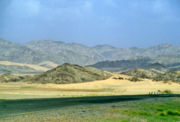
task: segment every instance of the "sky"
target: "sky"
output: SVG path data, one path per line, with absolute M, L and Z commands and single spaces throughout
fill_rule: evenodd
M 61 41 L 69 43 L 73 42 L 83 44 L 89 46 L 93 46 L 97 45 L 108 44 L 117 47 L 148 47 L 153 45 L 157 45 L 167 43 L 175 45 L 180 45 L 180 0 L 0 0 L 0 37 L 7 40 L 20 43 L 24 43 L 33 40 L 48 40 Z

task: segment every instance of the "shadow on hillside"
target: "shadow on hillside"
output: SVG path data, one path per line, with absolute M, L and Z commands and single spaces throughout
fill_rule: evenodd
M 91 97 L 87 97 L 69 98 L 53 98 L 35 99 L 16 100 L 1 100 L 0 103 L 0 116 L 6 116 L 10 115 L 36 111 L 45 110 L 62 107 L 69 106 L 87 104 L 101 104 L 117 102 L 121 102 L 139 100 L 151 98 L 164 97 L 180 97 L 180 95 L 130 95 L 128 96 L 105 96 Z

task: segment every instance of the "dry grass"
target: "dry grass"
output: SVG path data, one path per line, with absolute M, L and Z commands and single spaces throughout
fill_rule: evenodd
M 130 77 L 125 75 L 113 74 L 115 75 L 106 80 L 95 81 L 91 82 L 82 83 L 66 84 L 30 84 L 21 82 L 13 83 L 14 82 L 8 83 L 1 83 L 0 86 L 0 99 L 12 99 L 31 98 L 35 98 L 39 97 L 43 98 L 48 97 L 67 97 L 88 96 L 96 96 L 101 95 L 99 96 L 114 95 L 130 95 L 147 94 L 150 92 L 154 92 L 158 90 L 159 90 L 163 91 L 168 89 L 169 90 L 173 92 L 173 93 L 180 94 L 180 84 L 171 82 L 169 83 L 159 82 L 155 82 L 151 80 L 147 79 L 142 79 L 142 81 L 138 82 L 132 82 L 128 80 Z M 123 80 L 118 80 L 113 78 L 115 77 L 122 77 L 125 79 Z

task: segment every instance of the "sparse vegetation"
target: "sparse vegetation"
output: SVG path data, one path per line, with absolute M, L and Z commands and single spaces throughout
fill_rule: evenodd
M 121 73 L 123 74 L 132 76 L 136 76 L 137 77 L 150 79 L 157 76 L 159 73 L 154 71 L 141 69 L 133 69 L 135 70 L 131 70 L 124 72 Z
M 165 90 L 160 93 L 164 94 L 172 94 L 174 93 L 170 90 Z
M 95 0 L 0 0 L 0 100 L 0 122 L 180 122 L 180 0 Z M 13 39 L 11 40 L 5 40 L 1 38 Z
M 177 111 L 169 110 L 167 111 L 159 112 L 158 115 L 161 116 L 180 116 L 180 111 Z
M 169 82 L 167 81 L 179 82 L 180 84 L 180 72 L 178 71 L 171 71 L 173 72 L 168 72 L 164 74 L 160 74 L 153 78 L 154 81 L 162 81 Z
M 17 75 L 13 74 L 7 73 L 5 74 L 0 75 L 0 82 L 7 82 L 5 83 L 10 82 L 16 82 L 25 80 L 26 79 L 30 79 L 28 78 L 32 76 L 24 75 L 19 75 L 15 74 Z
M 136 94 L 131 91 L 135 91 L 140 94 L 148 93 L 149 89 L 157 89 L 157 82 L 152 82 L 155 83 L 154 88 L 152 85 L 142 92 L 140 88 L 144 86 L 142 82 L 136 82 L 141 80 L 140 77 L 133 76 L 133 77 L 128 76 L 120 74 L 116 74 L 116 75 L 108 80 L 91 82 L 87 83 L 71 84 L 63 84 L 59 85 L 51 84 L 48 87 L 48 84 L 31 84 L 23 83 L 21 84 L 15 83 L 8 87 L 8 83 L 4 83 L 0 88 L 4 88 L 0 91 L 4 92 L 0 96 L 1 100 L 0 101 L 0 121 L 30 121 L 70 121 L 74 120 L 81 121 L 146 121 L 146 120 L 154 122 L 155 121 L 180 121 L 179 117 L 180 107 L 178 103 L 180 102 L 179 98 L 157 98 L 156 95 L 152 95 L 128 96 L 112 96 L 118 94 L 127 93 Z M 44 77 L 51 78 L 54 76 L 60 76 L 58 70 L 61 73 L 67 72 L 67 73 L 74 73 L 74 74 L 84 72 L 88 74 L 89 72 L 91 77 L 97 76 L 100 71 L 93 68 L 89 68 L 85 69 L 77 65 L 72 65 L 66 64 L 63 69 L 58 67 L 41 75 Z M 169 85 L 167 90 L 161 91 L 165 94 L 169 94 L 164 96 L 170 97 L 173 92 L 173 90 L 178 88 L 177 84 L 173 85 L 165 84 L 165 86 Z M 137 83 L 129 82 L 123 82 L 128 78 Z M 13 76 L 16 78 L 24 79 L 24 76 Z M 5 76 L 13 78 L 12 74 L 5 74 Z M 164 85 L 164 83 L 160 82 L 159 86 Z M 130 92 L 125 92 L 128 88 Z M 34 77 L 39 77 L 39 75 L 35 75 Z M 16 100 L 7 100 L 10 98 Z M 40 98 L 38 99 L 29 99 L 31 98 Z M 83 76 L 82 80 L 86 80 Z M 8 81 L 12 81 L 12 79 L 8 79 Z M 45 97 L 47 99 L 39 99 Z M 67 97 L 74 97 L 72 98 L 65 98 Z M 29 77 L 30 80 L 33 77 Z M 37 80 L 41 81 L 41 78 Z
M 137 70 L 132 70 L 125 72 L 121 73 L 124 74 L 136 77 L 145 78 L 152 79 L 154 81 L 164 81 L 166 83 L 169 81 L 176 82 L 180 83 L 180 72 L 178 71 L 174 71 L 165 73 L 161 73 L 154 71 L 145 70 L 141 69 L 135 69 Z
M 30 79 L 29 80 L 29 81 L 39 83 L 54 83 L 59 84 L 74 83 L 85 82 L 99 80 L 103 80 L 108 78 L 112 75 L 110 73 L 99 70 L 95 68 L 87 67 L 83 67 L 78 65 L 74 65 L 66 63 L 64 64 L 46 72 L 42 74 L 38 75 L 35 76 Z
M 14 75 L 9 73 L 7 74 L 1 75 L 0 82 L 16 82 L 20 81 L 27 82 L 44 83 L 42 84 L 49 83 L 61 84 L 70 83 L 75 83 L 91 81 L 98 80 L 103 80 L 109 78 L 111 75 L 111 73 L 105 72 L 101 70 L 99 70 L 95 68 L 78 66 L 79 65 L 74 65 L 66 63 L 53 69 L 41 74 L 31 75 L 27 76 L 29 75 L 24 76 L 20 75 Z
M 155 122 L 153 121 L 173 122 L 180 121 L 180 106 L 179 101 L 180 103 L 180 97 L 164 98 L 158 98 L 151 96 L 103 96 L 101 97 L 89 97 L 73 98 L 39 99 L 19 100 L 15 100 L 11 101 L 7 100 L 0 101 L 0 121 L 6 122 L 7 121 L 53 121 L 99 121 L 113 121 L 111 122 L 118 121 L 144 121 Z
M 129 79 L 129 80 L 134 82 L 141 81 L 141 79 L 137 78 L 139 77 L 134 76 L 130 78 Z
M 124 78 L 119 76 L 117 77 L 118 76 L 114 77 L 113 78 L 113 79 L 120 80 L 124 80 Z

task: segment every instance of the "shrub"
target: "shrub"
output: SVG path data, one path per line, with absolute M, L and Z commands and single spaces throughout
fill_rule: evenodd
M 138 81 L 141 81 L 138 77 L 134 76 L 128 80 L 133 81 L 135 82 Z
M 170 90 L 165 90 L 161 92 L 164 94 L 170 94 L 174 93 Z
M 124 78 L 119 76 L 120 77 L 115 77 L 112 79 L 119 80 L 124 80 Z
M 160 116 L 167 116 L 167 113 L 165 112 L 161 112 L 157 114 Z
M 178 111 L 172 111 L 168 110 L 167 113 L 167 115 L 180 116 L 180 112 Z
M 164 111 L 157 114 L 160 116 L 180 116 L 180 112 L 179 111 L 167 110 L 169 111 Z

